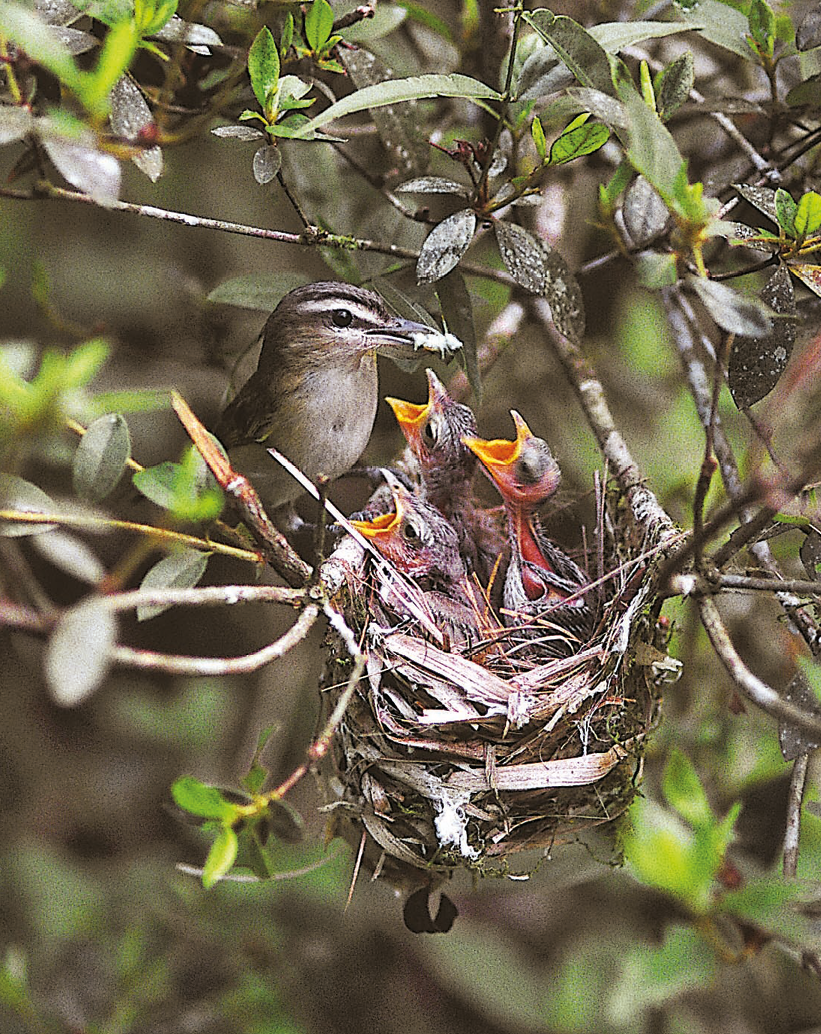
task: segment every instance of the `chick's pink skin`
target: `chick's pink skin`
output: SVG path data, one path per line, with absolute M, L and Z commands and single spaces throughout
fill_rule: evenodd
M 586 626 L 592 613 L 583 596 L 564 606 L 564 602 L 588 582 L 579 567 L 543 534 L 536 509 L 556 492 L 561 476 L 559 468 L 546 442 L 534 436 L 521 416 L 512 410 L 517 433 L 514 441 L 465 438 L 465 443 L 478 457 L 484 469 L 499 491 L 505 504 L 511 548 L 511 559 L 505 581 L 504 600 L 506 609 L 512 613 L 532 611 L 535 604 L 541 610 L 550 607 L 563 607 L 563 614 L 556 614 L 557 621 L 563 616 L 573 625 Z

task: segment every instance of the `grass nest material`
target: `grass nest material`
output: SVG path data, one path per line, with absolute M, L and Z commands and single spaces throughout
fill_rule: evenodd
M 385 601 L 387 583 L 412 595 L 417 588 L 347 536 L 324 565 L 323 579 L 332 592 L 332 604 L 355 635 L 366 657 L 366 667 L 338 729 L 333 752 L 334 770 L 326 780 L 328 807 L 336 819 L 334 831 L 363 846 L 367 868 L 407 888 L 434 883 L 460 866 L 486 874 L 511 873 L 510 856 L 530 849 L 546 850 L 574 839 L 585 828 L 615 824 L 636 794 L 648 735 L 658 718 L 661 685 L 673 664 L 665 655 L 666 633 L 658 621 L 661 602 L 654 590 L 653 568 L 627 508 L 614 492 L 604 508 L 598 555 L 604 558 L 599 623 L 593 638 L 564 658 L 540 658 L 538 644 L 509 650 L 498 634 L 468 645 L 452 646 L 434 625 L 398 616 Z M 332 628 L 322 689 L 332 709 L 346 687 L 353 663 L 349 648 Z

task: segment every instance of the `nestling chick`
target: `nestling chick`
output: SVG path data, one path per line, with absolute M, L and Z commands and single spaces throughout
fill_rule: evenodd
M 476 572 L 485 587 L 504 547 L 504 537 L 492 516 L 476 506 L 472 489 L 472 480 L 477 464 L 476 456 L 463 442 L 464 436 L 475 436 L 477 432 L 476 420 L 471 408 L 455 401 L 434 372 L 427 368 L 428 388 L 428 402 L 421 406 L 393 398 L 387 398 L 412 452 L 419 464 L 425 501 L 435 506 L 450 521 L 457 533 L 460 551 L 470 571 Z
M 467 436 L 463 442 L 475 453 L 502 496 L 507 517 L 511 554 L 504 589 L 505 623 L 510 626 L 520 624 L 528 616 L 539 615 L 573 633 L 583 640 L 592 634 L 596 613 L 584 595 L 565 602 L 589 582 L 578 566 L 544 534 L 536 511 L 538 507 L 557 491 L 561 476 L 559 467 L 546 442 L 534 436 L 521 416 L 511 410 L 517 433 L 514 442 L 500 439 L 489 441 Z

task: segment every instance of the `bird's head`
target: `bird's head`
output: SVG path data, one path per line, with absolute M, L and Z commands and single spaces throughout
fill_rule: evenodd
M 470 436 L 463 437 L 462 441 L 479 459 L 484 469 L 496 486 L 506 503 L 532 510 L 556 492 L 560 481 L 560 469 L 547 444 L 544 440 L 533 435 L 523 418 L 515 411 L 511 411 L 516 429 L 516 438 L 511 441 L 503 439 L 487 440 Z
M 351 525 L 378 549 L 382 555 L 404 573 L 417 577 L 443 578 L 452 581 L 461 576 L 465 570 L 459 554 L 458 538 L 455 531 L 443 515 L 410 492 L 391 472 L 386 470 L 384 475 L 393 495 L 394 511 L 380 515 L 371 520 L 351 520 Z
M 258 371 L 263 375 L 278 375 L 285 365 L 300 362 L 317 367 L 367 353 L 383 353 L 398 359 L 413 359 L 420 350 L 448 353 L 462 346 L 450 335 L 444 335 L 428 326 L 393 315 L 375 292 L 340 282 L 318 282 L 299 287 L 284 296 L 265 324 Z
M 432 369 L 427 369 L 428 389 L 428 400 L 426 404 L 418 405 L 395 398 L 386 398 L 413 453 L 425 472 L 429 472 L 433 468 L 442 468 L 451 475 L 462 474 L 469 478 L 475 466 L 475 458 L 462 444 L 463 437 L 475 435 L 477 428 L 475 417 L 470 408 L 455 401 Z

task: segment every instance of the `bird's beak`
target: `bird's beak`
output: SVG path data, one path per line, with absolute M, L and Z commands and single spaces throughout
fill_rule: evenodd
M 380 515 L 372 520 L 368 521 L 351 519 L 350 524 L 366 539 L 375 543 L 385 541 L 384 537 L 392 535 L 399 523 L 401 515 L 397 512 Z
M 420 351 L 436 353 L 447 361 L 462 348 L 462 342 L 452 334 L 443 332 L 434 327 L 427 326 L 417 322 L 396 318 L 388 325 L 368 330 L 364 333 L 371 347 L 378 352 L 399 360 L 417 358 Z
M 394 512 L 380 515 L 369 521 L 351 520 L 351 525 L 362 534 L 365 538 L 378 544 L 387 542 L 399 526 L 405 510 L 405 498 L 407 491 L 398 479 L 388 470 L 383 470 L 383 476 L 392 493 L 394 505 Z
M 391 407 L 398 423 L 407 441 L 411 444 L 421 442 L 421 430 L 430 410 L 430 403 L 423 405 L 416 405 L 396 398 L 386 397 L 386 401 Z
M 523 444 L 533 436 L 523 418 L 516 411 L 511 411 L 517 431 L 517 438 L 511 441 L 504 439 L 485 440 L 477 437 L 463 436 L 461 440 L 478 458 L 496 483 L 504 484 L 511 481 L 513 468 L 521 453 Z

